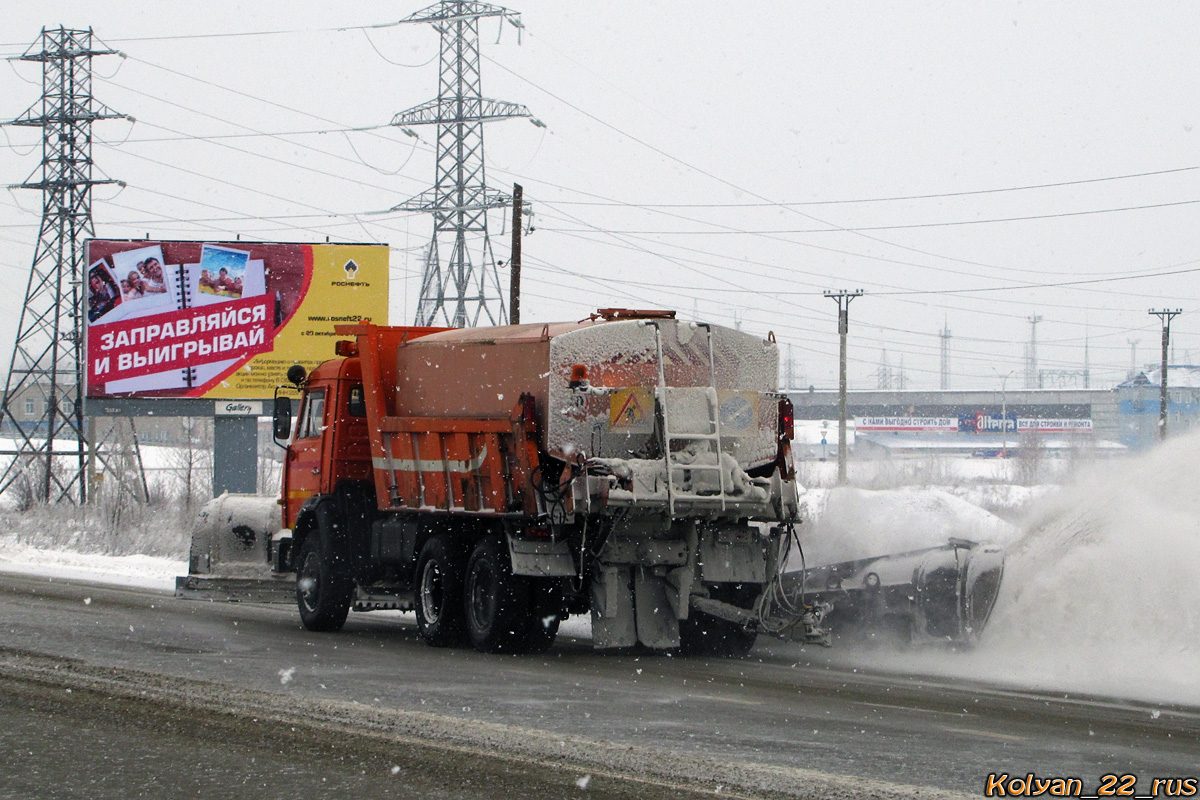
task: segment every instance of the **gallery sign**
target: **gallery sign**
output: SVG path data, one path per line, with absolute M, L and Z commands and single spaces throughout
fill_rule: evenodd
M 87 396 L 96 398 L 120 396 L 249 399 L 272 397 L 275 386 L 286 382 L 286 368 L 298 362 L 310 368 L 333 356 L 334 325 L 362 320 L 386 325 L 388 298 L 388 249 L 386 245 L 356 245 L 173 241 L 90 240 L 86 242 L 87 276 L 83 300 L 87 323 Z

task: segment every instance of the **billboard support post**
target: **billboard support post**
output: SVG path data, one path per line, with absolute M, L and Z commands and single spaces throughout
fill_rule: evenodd
M 253 494 L 257 492 L 258 424 L 257 417 L 218 415 L 214 416 L 213 496 L 217 497 L 226 492 Z

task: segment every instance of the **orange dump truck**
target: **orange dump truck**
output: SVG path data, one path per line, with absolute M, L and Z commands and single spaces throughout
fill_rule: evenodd
M 590 612 L 594 644 L 602 648 L 635 646 L 732 654 L 745 653 L 762 630 L 821 640 L 820 609 L 788 607 L 779 582 L 798 508 L 791 455 L 791 405 L 777 390 L 778 353 L 775 342 L 719 326 L 678 321 L 672 313 L 606 309 L 584 321 L 454 330 L 364 325 L 339 326 L 338 359 L 289 375 L 303 393 L 294 430 L 288 401 L 276 402 L 276 434 L 288 443 L 282 500 L 285 534 L 274 539 L 276 569 L 294 569 L 300 616 L 310 630 L 338 630 L 351 610 L 414 609 L 422 637 L 433 646 L 469 643 L 484 652 L 539 651 L 549 646 L 567 615 Z

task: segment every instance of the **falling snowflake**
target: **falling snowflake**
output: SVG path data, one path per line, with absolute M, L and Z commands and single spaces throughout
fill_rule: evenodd
M 589 774 L 583 776 L 576 780 L 576 784 L 578 788 L 583 789 L 587 789 L 591 779 L 591 775 Z
M 279 675 L 281 684 L 286 685 L 292 681 L 295 670 L 293 666 L 292 668 L 280 669 L 277 674 Z

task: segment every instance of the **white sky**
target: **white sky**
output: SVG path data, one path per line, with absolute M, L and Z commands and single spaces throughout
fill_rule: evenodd
M 515 119 L 486 127 L 489 183 L 506 191 L 517 180 L 535 209 L 536 232 L 525 241 L 524 321 L 578 318 L 601 306 L 668 307 L 777 338 L 792 349 L 798 381 L 832 388 L 837 372 L 836 308 L 821 290 L 860 287 L 868 294 L 851 305 L 851 388 L 874 388 L 883 347 L 914 388 L 938 387 L 940 328 L 951 329 L 952 386 L 965 387 L 1023 386 L 1030 314 L 1044 317 L 1037 328 L 1041 369 L 1082 369 L 1088 339 L 1094 387 L 1124 379 L 1134 338 L 1141 364 L 1158 358 L 1159 324 L 1148 308 L 1182 307 L 1172 327 L 1178 361 L 1200 362 L 1195 311 L 1200 305 L 1200 93 L 1194 64 L 1200 5 L 1192 3 L 621 3 L 520 0 L 525 35 L 491 21 L 482 23 L 484 96 L 526 104 L 548 128 Z M 100 172 L 129 185 L 94 190 L 97 236 L 304 241 L 388 241 L 392 246 L 392 323 L 410 323 L 416 307 L 420 260 L 433 224 L 427 215 L 373 216 L 433 183 L 432 127 L 416 143 L 395 128 L 346 132 L 389 122 L 394 113 L 435 97 L 438 36 L 428 25 L 332 30 L 397 21 L 428 2 L 131 3 L 44 1 L 7 7 L 0 55 L 20 54 L 46 26 L 86 27 L 127 56 L 96 59 L 95 95 L 138 122 L 97 122 L 94 155 Z M 0 297 L 0 353 L 6 366 L 41 215 L 37 192 L 0 192 L 0 271 L 12 288 Z M 40 97 L 39 65 L 16 63 L 0 68 L 0 119 L 18 116 Z M 20 184 L 38 167 L 37 130 L 7 127 L 0 143 L 0 180 Z M 492 224 L 497 258 L 507 261 L 507 228 L 496 215 Z M 1008 288 L 1089 280 L 1097 284 Z

